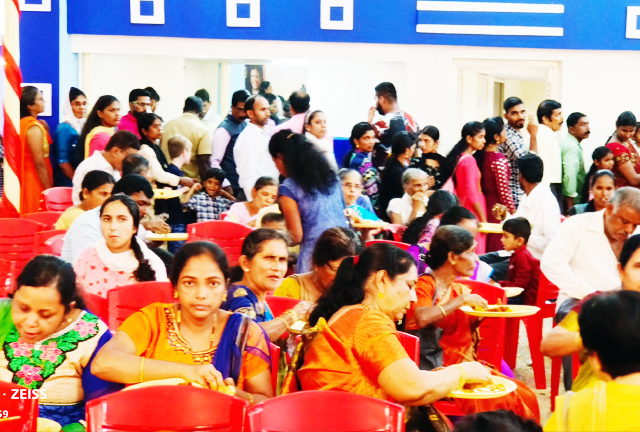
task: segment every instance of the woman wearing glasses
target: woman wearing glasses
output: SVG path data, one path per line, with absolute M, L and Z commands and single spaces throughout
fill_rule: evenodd
M 293 275 L 285 279 L 279 288 L 275 291 L 274 295 L 307 301 L 316 302 L 333 283 L 339 266 L 345 258 L 358 255 L 362 250 L 362 246 L 356 234 L 352 231 L 345 228 L 335 227 L 324 232 L 319 238 L 315 246 L 312 256 L 312 271 L 306 273 Z

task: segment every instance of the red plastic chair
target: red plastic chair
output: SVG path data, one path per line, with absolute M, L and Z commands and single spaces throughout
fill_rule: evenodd
M 406 251 L 411 245 L 406 243 L 396 241 L 384 240 L 371 240 L 366 242 L 366 247 L 368 247 L 374 244 L 383 243 L 391 244 L 396 246 Z
M 38 406 L 38 399 L 12 398 L 15 390 L 25 390 L 26 388 L 12 383 L 0 382 L 0 406 L 2 411 L 6 410 L 8 414 L 7 418 L 19 417 L 13 420 L 7 420 L 0 422 L 0 432 L 36 432 L 37 428 L 37 420 L 39 411 Z
M 502 363 L 504 353 L 506 318 L 494 318 L 492 319 L 484 319 L 479 328 L 480 334 L 480 340 L 478 348 L 478 358 L 491 364 L 500 370 Z M 480 295 L 490 304 L 497 304 L 498 298 L 502 304 L 507 304 L 506 290 L 486 283 L 470 280 L 460 281 L 460 282 L 472 289 L 472 293 Z
M 83 292 L 82 296 L 85 302 L 87 310 L 95 315 L 99 318 L 104 322 L 108 324 L 109 322 L 109 306 L 108 299 L 98 295 L 85 292 Z
M 109 327 L 112 331 L 116 331 L 119 327 L 130 315 L 144 307 L 156 302 L 167 303 L 173 303 L 175 300 L 172 293 L 172 287 L 170 282 L 144 282 L 117 288 L 109 291 L 107 295 L 108 303 L 108 321 Z
M 250 408 L 248 412 L 249 424 L 249 431 L 290 432 L 332 432 L 347 431 L 351 432 L 378 431 L 399 432 L 404 431 L 404 420 L 405 410 L 402 406 L 382 400 L 356 394 L 334 391 L 304 391 L 277 397 L 257 404 Z
M 15 290 L 16 285 L 16 281 L 19 273 L 16 269 L 16 262 L 0 259 L 0 298 L 6 298 L 11 293 Z
M 562 366 L 562 357 L 552 357 L 551 382 L 550 403 L 551 401 L 551 412 L 555 411 L 555 398 L 559 395 L 560 377 Z M 575 353 L 572 357 L 572 374 L 574 381 L 577 376 L 579 369 L 582 365 L 580 362 L 579 355 Z
M 58 211 L 45 211 L 41 212 L 33 213 L 21 215 L 21 218 L 30 220 L 41 223 L 46 226 L 45 230 L 53 230 L 55 224 L 63 213 Z
M 34 240 L 36 233 L 44 230 L 44 225 L 30 220 L 15 218 L 7 218 L 5 219 L 0 219 L 0 259 L 16 262 L 16 270 L 21 271 L 28 261 L 34 257 Z
M 224 251 L 227 257 L 230 266 L 238 265 L 238 261 L 241 254 L 242 245 L 247 235 L 252 232 L 252 228 L 230 221 L 209 221 L 187 225 L 187 232 L 189 236 L 188 242 L 203 241 L 210 241 L 221 247 Z
M 559 289 L 548 280 L 541 271 L 540 276 L 538 293 L 536 305 L 541 309 L 536 315 L 524 318 L 510 318 L 507 323 L 505 343 L 505 362 L 514 370 L 517 354 L 520 320 L 523 320 L 526 328 L 530 351 L 533 365 L 534 377 L 537 389 L 546 389 L 546 382 L 544 358 L 540 351 L 540 347 L 542 339 L 543 320 L 546 318 L 553 318 L 555 315 L 556 304 L 553 300 L 557 300 Z
M 301 300 L 292 298 L 267 295 L 266 298 L 266 302 L 275 318 L 281 315 L 286 311 L 295 307 Z
M 58 211 L 62 212 L 73 205 L 72 194 L 72 187 L 53 187 L 42 192 L 45 210 L 48 211 Z
M 36 233 L 34 240 L 34 256 L 42 254 L 50 254 L 60 256 L 61 249 L 64 241 L 64 237 L 66 233 L 66 230 L 50 230 Z
M 187 386 L 156 386 L 117 392 L 94 400 L 86 404 L 87 432 L 110 431 L 150 432 L 155 431 L 231 431 L 242 432 L 249 402 L 211 390 Z
M 416 364 L 419 368 L 420 362 L 420 340 L 418 337 L 402 332 L 397 332 L 400 342 L 403 346 L 407 352 L 409 356 Z
M 277 396 L 278 377 L 280 358 L 280 351 L 281 351 L 280 347 L 270 342 L 269 343 L 270 348 L 271 368 L 271 377 L 274 397 L 276 394 Z

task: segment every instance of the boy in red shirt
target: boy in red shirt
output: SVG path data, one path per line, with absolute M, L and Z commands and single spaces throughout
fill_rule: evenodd
M 502 287 L 515 287 L 524 288 L 524 292 L 515 297 L 508 299 L 510 304 L 536 305 L 540 270 L 540 261 L 532 256 L 532 255 L 527 249 L 527 243 L 531 233 L 531 227 L 529 222 L 526 218 L 520 217 L 506 220 L 503 226 L 502 243 L 506 251 L 513 251 L 509 264 L 508 277 L 507 281 L 499 282 Z

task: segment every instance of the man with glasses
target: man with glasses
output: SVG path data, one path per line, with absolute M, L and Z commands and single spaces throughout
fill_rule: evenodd
M 141 137 L 138 131 L 137 119 L 139 115 L 148 111 L 151 109 L 151 95 L 146 89 L 133 89 L 129 95 L 129 106 L 130 110 L 129 113 L 122 118 L 118 127 L 118 130 L 126 130 L 134 133 L 139 140 Z

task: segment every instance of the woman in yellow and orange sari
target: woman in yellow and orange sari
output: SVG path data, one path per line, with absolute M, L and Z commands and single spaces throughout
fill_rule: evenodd
M 486 382 L 490 377 L 488 369 L 475 362 L 461 363 L 436 372 L 421 371 L 409 357 L 399 341 L 394 322 L 402 318 L 415 298 L 414 286 L 418 278 L 415 263 L 411 255 L 395 246 L 387 244 L 377 244 L 368 248 L 359 256 L 346 258 L 339 267 L 334 284 L 319 300 L 310 317 L 310 324 L 317 326 L 320 331 L 309 345 L 304 355 L 304 364 L 297 374 L 303 390 L 329 390 L 349 392 L 381 399 L 392 398 L 400 403 L 418 406 L 429 404 L 440 399 L 466 382 Z
M 479 319 L 469 316 L 458 309 L 465 305 L 487 307 L 487 302 L 481 297 L 472 293 L 468 286 L 453 282 L 459 277 L 471 277 L 478 261 L 475 251 L 476 243 L 472 235 L 465 229 L 455 226 L 439 227 L 433 238 L 427 260 L 430 269 L 428 273 L 419 278 L 416 287 L 418 301 L 412 305 L 407 315 L 406 329 L 421 338 L 421 368 L 426 369 L 450 366 L 477 359 L 477 328 L 480 323 Z M 484 400 L 455 400 L 460 409 L 466 414 L 503 409 L 510 410 L 523 417 L 540 422 L 540 413 L 535 393 L 523 383 L 515 380 L 518 387 L 516 391 L 504 397 Z
M 21 119 L 20 124 L 20 151 L 17 156 L 18 166 L 17 175 L 21 182 L 20 213 L 24 214 L 33 213 L 38 211 L 42 191 L 53 186 L 53 173 L 49 157 L 49 148 L 52 140 L 46 128 L 36 117 L 45 110 L 45 102 L 41 92 L 36 87 L 27 86 L 22 89 L 20 104 Z
M 271 381 L 269 348 L 263 330 L 245 315 L 223 311 L 220 307 L 226 292 L 226 282 L 229 278 L 229 266 L 224 252 L 215 244 L 208 242 L 195 242 L 183 246 L 174 258 L 172 281 L 179 304 L 154 303 L 131 315 L 122 325 L 112 340 L 104 346 L 94 360 L 92 371 L 95 375 L 109 381 L 131 384 L 146 381 L 180 378 L 185 381 L 197 383 L 206 388 L 219 389 L 225 385 L 232 386 L 231 393 L 253 404 L 274 396 Z

